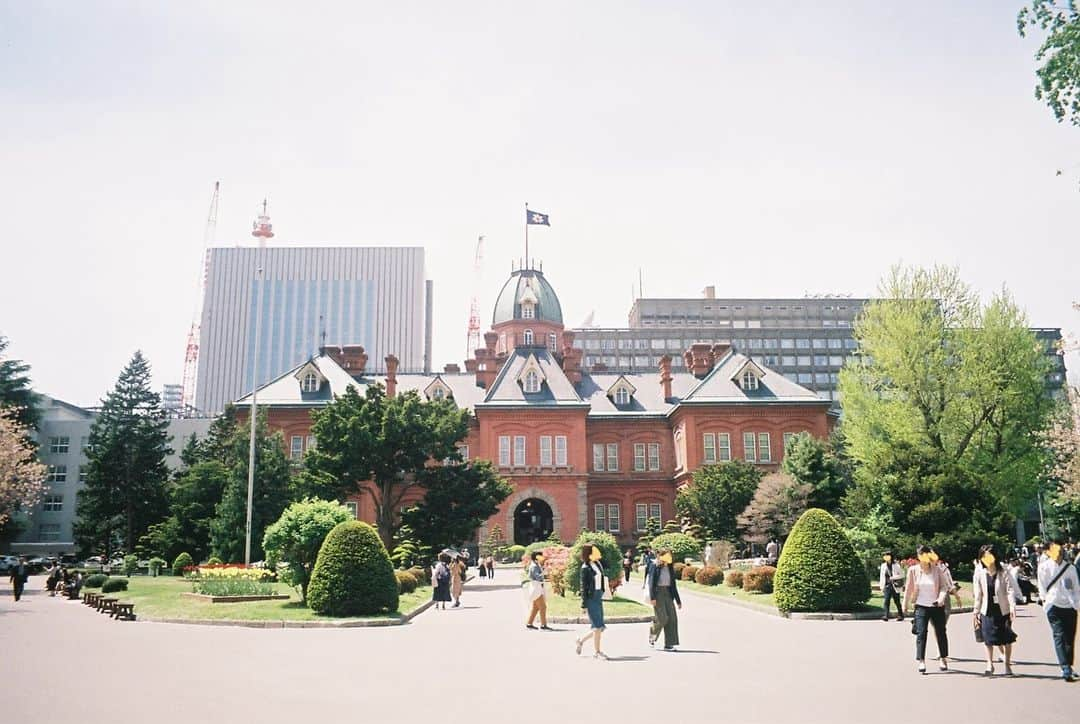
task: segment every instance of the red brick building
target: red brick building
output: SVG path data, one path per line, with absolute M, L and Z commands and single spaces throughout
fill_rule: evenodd
M 490 527 L 498 523 L 508 539 L 522 544 L 545 538 L 553 531 L 569 542 L 583 528 L 609 530 L 624 542 L 632 542 L 648 518 L 673 519 L 676 489 L 691 482 L 692 472 L 705 464 L 741 458 L 771 469 L 780 463 L 787 437 L 805 431 L 822 438 L 831 430 L 830 403 L 726 345 L 694 344 L 685 354 L 686 372 L 673 372 L 670 357 L 659 358 L 655 374 L 612 374 L 599 367 L 581 369 L 581 351 L 573 346 L 574 333 L 565 329 L 558 297 L 540 270 L 515 270 L 500 293 L 485 344 L 464 366 L 450 365 L 440 374 L 397 374 L 397 359 L 388 356 L 385 375 L 365 375 L 367 359 L 361 346 L 324 347 L 317 356 L 259 389 L 258 403 L 267 408 L 270 428 L 283 431 L 290 456 L 299 459 L 310 444 L 310 413 L 350 385 L 383 384 L 391 395 L 413 389 L 428 399 L 447 397 L 473 412 L 473 425 L 463 445 L 466 457 L 491 460 L 516 490 L 477 535 L 482 540 Z M 349 501 L 361 519 L 375 520 L 370 498 L 363 494 Z M 249 396 L 236 404 L 251 405 Z

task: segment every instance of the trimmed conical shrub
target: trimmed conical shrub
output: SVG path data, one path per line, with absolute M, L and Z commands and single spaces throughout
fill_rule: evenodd
M 795 524 L 781 554 L 774 580 L 774 599 L 780 611 L 837 611 L 850 610 L 866 602 L 870 596 L 870 585 L 865 571 L 857 556 L 851 543 L 835 519 L 826 511 L 815 508 L 806 511 Z
M 310 608 L 320 614 L 332 616 L 351 616 L 395 612 L 398 608 L 398 584 L 387 550 L 373 527 L 360 521 L 353 520 L 340 523 L 330 531 L 320 549 L 307 591 L 307 602 Z

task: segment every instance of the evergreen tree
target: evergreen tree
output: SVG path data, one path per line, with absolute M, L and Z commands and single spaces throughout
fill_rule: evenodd
M 0 334 L 0 407 L 15 408 L 15 421 L 23 426 L 37 429 L 41 413 L 38 408 L 38 397 L 30 388 L 29 366 L 20 360 L 6 358 L 4 352 L 10 342 Z
M 137 352 L 122 372 L 114 389 L 106 396 L 100 414 L 90 429 L 86 484 L 78 495 L 74 534 L 81 551 L 102 550 L 108 555 L 112 553 L 117 542 L 127 554 L 133 551 L 136 543 L 152 524 L 160 521 L 166 516 L 168 504 L 166 490 L 168 471 L 165 460 L 172 451 L 169 446 L 168 420 L 161 407 L 159 395 L 150 389 L 150 365 L 141 353 Z
M 268 434 L 265 415 L 260 413 L 256 427 L 256 459 L 253 491 L 251 552 L 252 560 L 261 560 L 264 556 L 262 545 L 265 529 L 279 518 L 291 501 L 291 468 L 284 451 L 284 441 L 281 433 Z M 232 437 L 229 473 L 220 502 L 216 505 L 214 517 L 210 524 L 211 549 L 214 555 L 226 562 L 244 561 L 245 548 L 249 447 L 248 433 L 238 427 Z
M 795 436 L 786 447 L 781 469 L 797 481 L 812 486 L 810 505 L 827 511 L 831 513 L 837 510 L 844 495 L 850 484 L 850 476 L 841 458 L 833 452 L 832 440 L 824 441 L 804 432 Z
M 239 427 L 236 407 L 230 403 L 226 405 L 221 414 L 214 419 L 209 428 L 206 437 L 199 444 L 199 460 L 215 460 L 230 467 L 233 459 L 233 441 Z
M 498 511 L 499 506 L 513 491 L 512 486 L 499 476 L 488 461 L 453 463 L 430 467 L 420 473 L 418 482 L 425 490 L 425 497 L 417 505 L 401 513 L 401 521 L 414 531 L 420 542 L 436 550 L 457 546 L 470 539 L 481 524 Z
M 692 484 L 681 489 L 676 495 L 676 508 L 679 514 L 693 523 L 701 525 L 707 538 L 714 540 L 722 539 L 733 540 L 736 536 L 737 527 L 736 518 L 750 502 L 761 480 L 762 473 L 755 465 L 739 460 L 707 465 L 694 472 Z

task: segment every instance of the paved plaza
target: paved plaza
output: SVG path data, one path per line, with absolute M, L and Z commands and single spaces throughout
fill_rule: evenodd
M 256 629 L 112 621 L 80 604 L 47 597 L 41 590 L 43 577 L 32 578 L 26 597 L 16 605 L 6 581 L 0 591 L 0 680 L 5 696 L 3 722 L 308 722 L 526 723 L 559 721 L 682 722 L 857 722 L 910 721 L 915 710 L 936 721 L 1021 722 L 1077 722 L 1080 718 L 1080 684 L 1061 683 L 1041 608 L 1024 606 L 1018 620 L 1017 678 L 983 679 L 981 647 L 973 641 L 970 615 L 955 616 L 949 626 L 955 659 L 950 673 L 915 674 L 909 623 L 790 621 L 686 593 L 681 619 L 682 651 L 667 654 L 647 647 L 645 624 L 612 625 L 604 638 L 609 662 L 574 656 L 573 639 L 584 627 L 558 625 L 553 633 L 524 630 L 519 591 L 507 587 L 515 574 L 502 570 L 494 586 L 479 580 L 468 585 L 461 610 L 426 611 L 407 626 L 359 629 Z

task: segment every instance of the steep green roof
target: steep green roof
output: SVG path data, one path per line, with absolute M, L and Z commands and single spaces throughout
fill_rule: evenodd
M 495 304 L 493 316 L 493 325 L 522 318 L 520 299 L 527 294 L 536 299 L 535 319 L 561 324 L 563 320 L 559 299 L 541 271 L 529 269 L 514 271 L 503 287 Z

